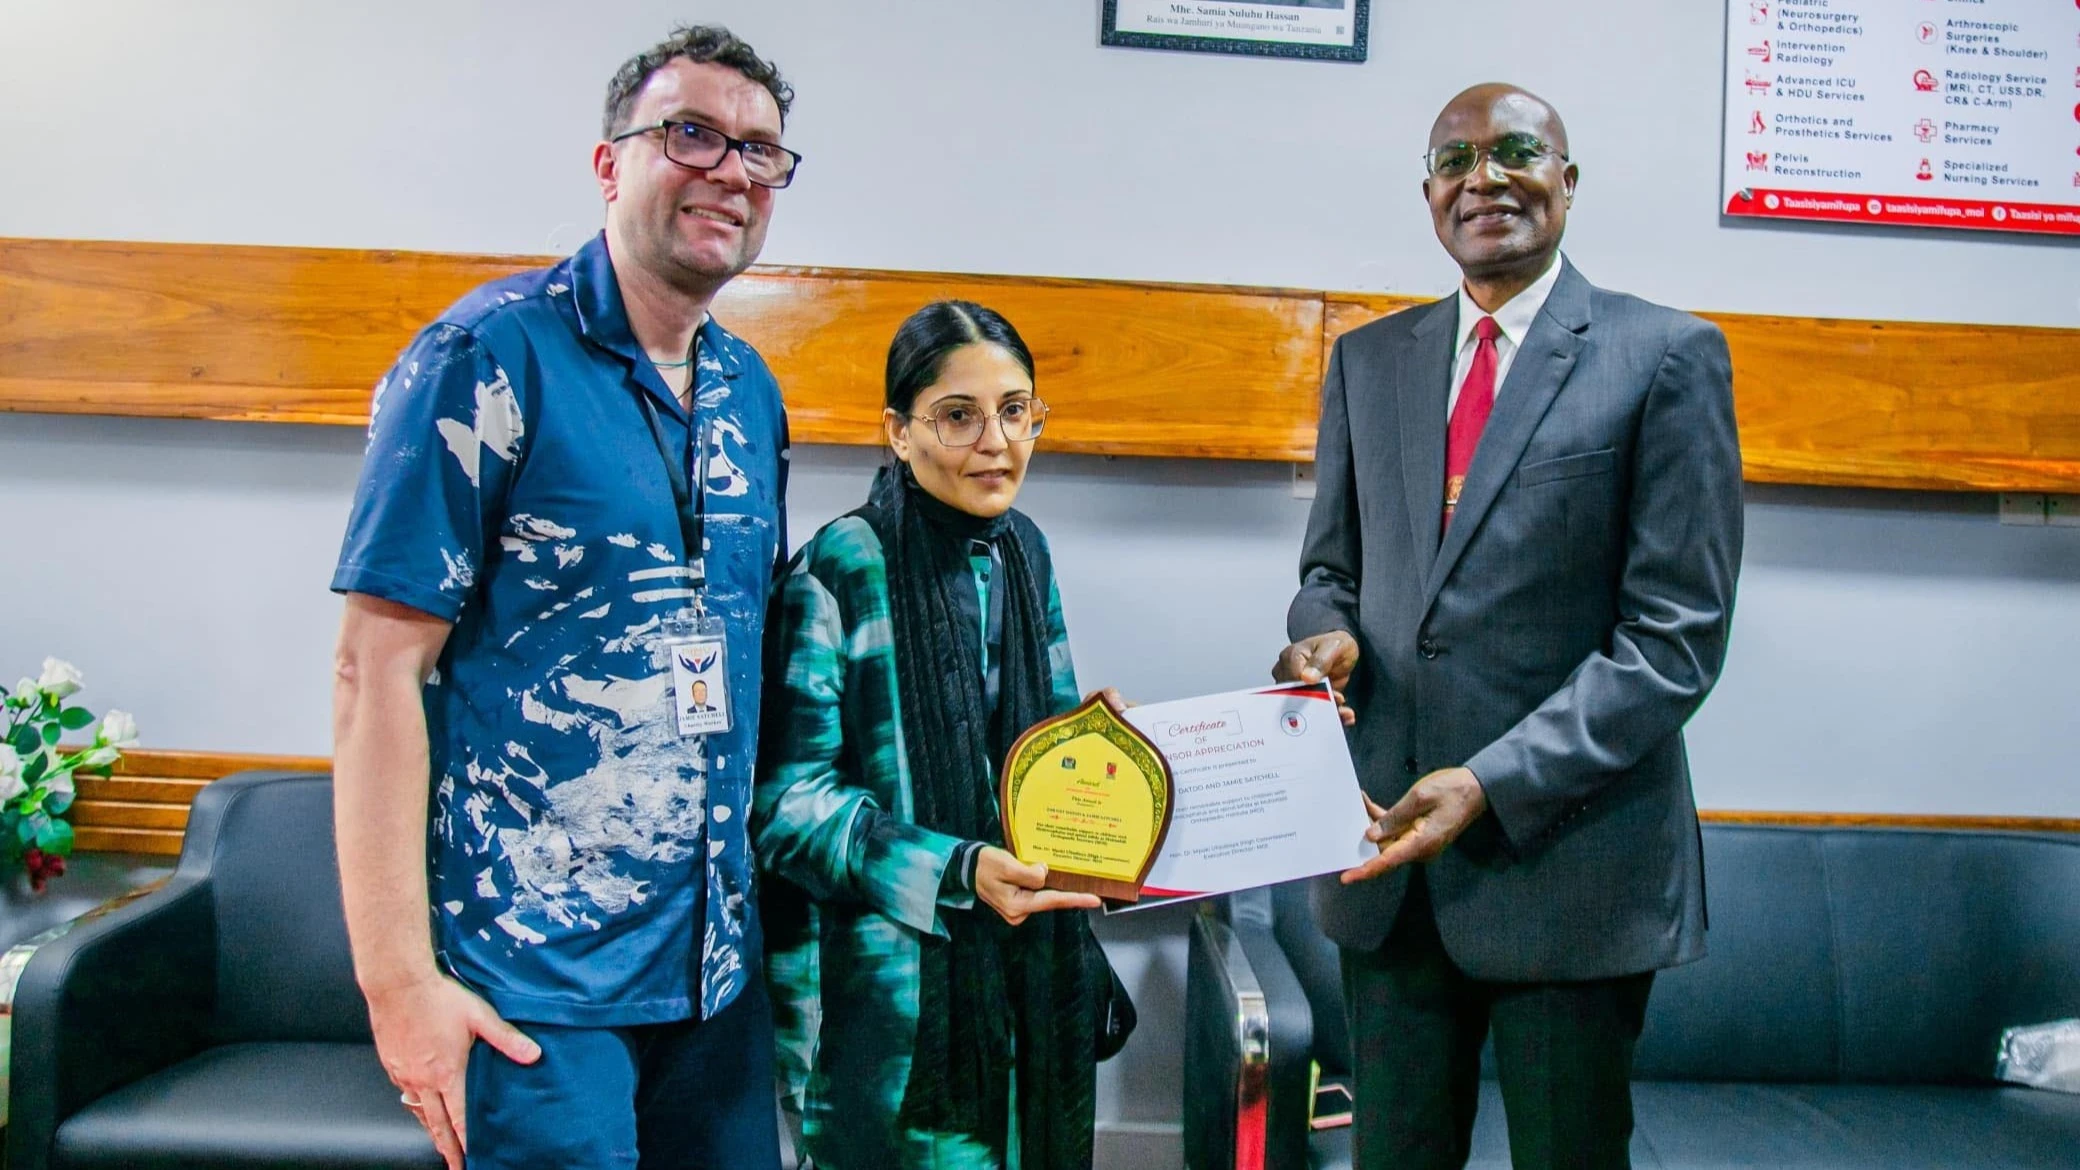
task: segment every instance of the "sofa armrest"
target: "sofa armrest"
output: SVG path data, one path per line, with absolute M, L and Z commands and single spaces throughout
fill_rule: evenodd
M 28 906 L 0 906 L 9 917 L 0 924 L 0 1136 L 6 1129 L 6 1086 L 8 1082 L 8 1059 L 15 1022 L 15 988 L 36 949 L 53 942 L 82 922 L 91 922 L 161 888 L 174 874 L 159 858 L 143 858 L 129 854 L 76 854 L 60 888 L 35 898 Z
M 1184 1095 L 1183 1110 L 1187 1166 L 1192 1170 L 1306 1170 L 1313 1028 L 1310 1006 L 1271 930 L 1267 903 L 1253 900 L 1264 891 L 1250 891 L 1223 902 L 1208 902 L 1192 923 L 1188 950 Z
M 160 888 L 104 915 L 82 919 L 35 948 L 22 965 L 12 999 L 12 1043 L 6 1164 L 14 1170 L 45 1170 L 56 1129 L 63 1120 L 103 1093 L 194 1055 L 205 1046 L 215 993 L 215 925 L 208 877 L 182 871 Z

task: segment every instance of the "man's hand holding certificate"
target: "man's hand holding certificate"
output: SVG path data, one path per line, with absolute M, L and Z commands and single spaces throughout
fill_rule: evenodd
M 1139 906 L 1278 883 L 1359 866 L 1378 855 L 1378 847 L 1365 836 L 1371 823 L 1346 742 L 1335 695 L 1324 682 L 1164 702 L 1126 709 L 1124 718 L 1153 742 L 1169 763 L 1174 779 L 1175 801 L 1168 833 L 1144 884 Z

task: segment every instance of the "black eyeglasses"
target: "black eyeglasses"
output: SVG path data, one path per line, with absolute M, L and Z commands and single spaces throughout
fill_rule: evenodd
M 1038 398 L 1025 398 L 1005 403 L 997 414 L 989 414 L 972 405 L 952 405 L 923 416 L 905 416 L 912 419 L 922 417 L 930 422 L 941 444 L 948 447 L 968 447 L 980 442 L 990 419 L 997 419 L 1006 442 L 1018 443 L 1035 441 L 1042 432 L 1050 408 Z
M 1429 174 L 1446 179 L 1462 178 L 1481 166 L 1483 157 L 1491 159 L 1506 172 L 1523 172 L 1549 156 L 1568 162 L 1568 156 L 1537 137 L 1526 133 L 1505 134 L 1490 146 L 1479 146 L 1462 141 L 1448 142 L 1426 152 L 1425 159 Z
M 791 182 L 802 156 L 777 144 L 737 139 L 709 126 L 682 120 L 667 120 L 625 131 L 609 140 L 616 143 L 635 136 L 663 131 L 664 154 L 670 161 L 690 169 L 706 171 L 718 167 L 730 151 L 738 151 L 749 181 L 771 189 L 786 188 Z

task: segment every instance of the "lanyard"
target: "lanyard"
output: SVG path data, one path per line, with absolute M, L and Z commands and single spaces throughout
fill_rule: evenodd
M 709 446 L 707 430 L 698 424 L 697 411 L 697 372 L 689 382 L 689 439 L 698 444 L 691 486 L 683 452 L 675 454 L 667 440 L 651 395 L 639 385 L 635 390 L 655 445 L 665 465 L 682 536 L 682 559 L 689 576 L 689 587 L 695 591 L 695 609 L 703 609 L 701 594 L 705 589 L 704 506 Z

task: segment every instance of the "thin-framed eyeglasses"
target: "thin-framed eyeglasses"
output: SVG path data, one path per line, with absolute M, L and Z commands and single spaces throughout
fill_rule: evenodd
M 948 447 L 966 447 L 979 443 L 991 419 L 997 422 L 1007 442 L 1020 443 L 1035 441 L 1042 432 L 1049 410 L 1048 405 L 1038 398 L 1021 398 L 1006 403 L 994 414 L 984 412 L 975 406 L 967 404 L 948 405 L 925 415 L 905 415 L 912 420 L 922 418 L 930 422 L 941 445 Z
M 686 120 L 666 120 L 627 130 L 609 140 L 615 144 L 635 136 L 662 131 L 665 157 L 673 162 L 690 169 L 708 171 L 720 166 L 727 154 L 735 150 L 740 156 L 748 179 L 754 184 L 773 189 L 785 188 L 790 184 L 802 158 L 801 154 L 773 143 L 737 139 L 709 126 Z
M 1563 162 L 1569 161 L 1568 156 L 1536 136 L 1525 133 L 1509 133 L 1490 145 L 1482 146 L 1462 141 L 1444 143 L 1427 151 L 1424 156 L 1428 174 L 1447 179 L 1462 178 L 1483 165 L 1483 159 L 1491 159 L 1506 172 L 1524 172 L 1547 157 L 1556 157 Z

